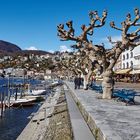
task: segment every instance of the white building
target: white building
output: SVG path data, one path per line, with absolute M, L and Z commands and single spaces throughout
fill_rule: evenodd
M 136 70 L 139 70 L 139 74 L 140 72 L 140 46 L 139 46 L 135 48 L 131 51 L 130 49 L 125 51 L 125 52 L 122 53 L 122 65 L 121 63 L 122 67 L 121 69 L 130 69 L 131 67 L 132 71 L 132 72 L 130 73 L 135 74 Z
M 126 50 L 126 51 L 122 53 L 122 69 L 127 69 L 125 68 L 129 69 L 127 68 L 132 68 L 134 63 L 134 50 L 130 51 L 132 50 Z
M 44 77 L 45 80 L 50 79 L 53 77 L 51 76 L 52 74 L 51 70 L 46 70 L 46 73 Z

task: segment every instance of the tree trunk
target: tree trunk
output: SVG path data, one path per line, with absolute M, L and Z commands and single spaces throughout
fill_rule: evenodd
M 87 89 L 88 81 L 87 75 L 83 75 L 84 80 L 83 87 L 85 89 Z
M 103 94 L 102 98 L 105 99 L 111 99 L 112 97 L 114 85 L 113 74 L 113 72 L 111 71 L 105 71 L 103 74 L 103 83 L 102 81 Z
M 92 72 L 93 71 L 89 70 L 88 73 L 89 74 L 83 75 L 84 79 L 84 89 L 88 89 L 88 86 Z

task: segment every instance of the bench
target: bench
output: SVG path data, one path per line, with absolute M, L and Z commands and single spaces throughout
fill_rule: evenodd
M 95 90 L 100 93 L 103 93 L 102 86 L 100 85 L 95 85 L 95 84 L 90 87 L 92 88 L 90 89 Z
M 121 101 L 126 103 L 126 105 L 131 104 L 131 103 L 135 104 L 135 99 L 134 101 L 135 97 L 136 96 L 140 96 L 140 95 L 136 95 L 138 94 L 134 91 L 132 90 L 123 90 L 125 89 L 121 90 L 115 91 L 113 93 L 113 97 L 117 98 L 117 101 Z

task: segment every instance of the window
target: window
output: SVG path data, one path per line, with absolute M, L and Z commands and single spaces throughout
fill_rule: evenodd
M 123 69 L 125 69 L 125 63 L 123 63 Z
M 131 58 L 133 58 L 133 52 L 131 52 Z
M 132 69 L 133 67 L 133 62 L 131 60 L 130 65 Z
M 129 59 L 129 55 L 128 52 L 126 57 L 128 58 L 126 59 Z
M 126 68 L 129 68 L 129 63 L 127 61 Z
M 125 55 L 123 55 L 123 60 L 125 60 Z

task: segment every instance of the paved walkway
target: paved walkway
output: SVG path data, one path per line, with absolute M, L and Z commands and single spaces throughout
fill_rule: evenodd
M 71 95 L 69 90 L 68 90 L 66 86 L 64 86 L 64 88 L 66 96 L 68 106 L 71 122 L 73 131 L 74 139 L 75 140 L 95 140 L 95 139 L 88 126 L 87 125 L 87 124 L 84 119 L 79 110 Z
M 79 107 L 88 124 L 97 139 L 102 140 L 140 140 L 140 104 L 127 106 L 123 103 L 121 102 L 117 102 L 113 100 L 106 100 L 100 99 L 98 98 L 99 94 L 94 91 L 90 90 L 86 90 L 86 91 L 82 89 L 76 90 L 74 90 L 74 84 L 70 82 L 66 82 L 66 83 L 72 92 L 73 96 Z M 140 102 L 140 98 L 137 98 L 137 101 Z

